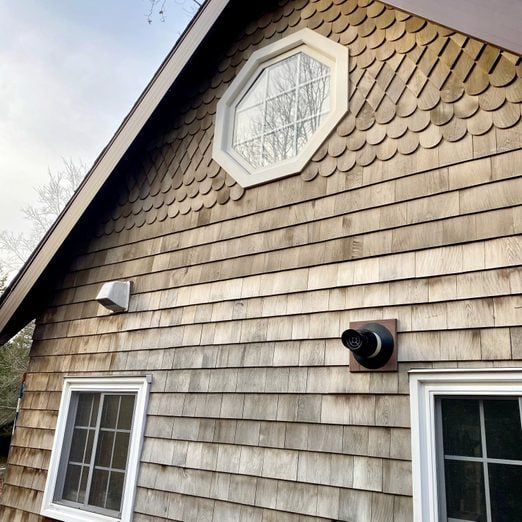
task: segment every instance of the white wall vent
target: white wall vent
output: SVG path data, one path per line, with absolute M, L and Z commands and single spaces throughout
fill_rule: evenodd
M 96 300 L 103 306 L 113 312 L 123 312 L 128 310 L 130 297 L 131 285 L 131 281 L 114 281 L 103 284 L 97 296 Z

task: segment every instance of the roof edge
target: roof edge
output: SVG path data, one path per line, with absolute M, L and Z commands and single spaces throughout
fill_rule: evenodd
M 18 308 L 58 251 L 125 153 L 131 145 L 156 108 L 208 33 L 230 0 L 207 0 L 184 32 L 115 133 L 108 145 L 104 148 L 71 200 L 0 298 L 0 344 L 6 342 L 11 335 L 5 330 L 13 318 Z
M 132 144 L 154 111 L 231 0 L 207 0 L 177 42 L 114 135 L 97 159 L 77 191 L 57 220 L 0 298 L 0 345 L 7 341 L 12 333 L 9 328 L 19 307 L 32 289 L 121 159 Z M 491 0 L 437 0 L 383 0 L 385 4 L 445 26 L 520 55 L 522 51 L 522 44 L 518 24 L 522 17 L 522 2 L 518 0 L 497 0 L 492 7 Z

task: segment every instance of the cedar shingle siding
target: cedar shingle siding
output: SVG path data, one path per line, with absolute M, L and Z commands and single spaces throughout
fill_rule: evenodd
M 371 0 L 264 1 L 264 13 L 249 14 L 250 3 L 236 2 L 247 22 L 222 29 L 219 46 L 189 64 L 197 74 L 183 76 L 186 88 L 175 88 L 116 174 L 88 242 L 80 246 L 45 312 L 39 317 L 22 408 L 10 456 L 0 511 L 3 520 L 38 521 L 64 374 L 153 374 L 134 521 L 193 520 L 412 522 L 408 371 L 412 367 L 482 367 L 519 365 L 522 359 L 521 306 L 522 213 L 521 58 Z M 255 49 L 306 26 L 350 48 L 350 112 L 299 175 L 244 190 L 210 158 L 216 102 Z M 350 321 L 398 318 L 399 373 L 348 373 L 348 353 L 338 338 Z M 123 278 L 134 281 L 130 312 L 108 317 L 94 300 L 101 282 Z

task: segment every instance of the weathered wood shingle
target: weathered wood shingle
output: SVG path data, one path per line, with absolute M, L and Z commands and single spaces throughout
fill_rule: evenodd
M 147 147 L 129 157 L 95 226 L 96 234 L 76 254 L 37 325 L 22 411 L 13 444 L 0 513 L 9 520 L 37 520 L 64 375 L 153 373 L 135 511 L 135 521 L 307 521 L 408 522 L 412 520 L 408 379 L 409 368 L 512 365 L 522 361 L 520 292 L 522 163 L 520 110 L 522 99 L 521 58 L 374 1 L 284 0 L 258 8 L 265 12 L 230 30 L 217 56 L 205 63 L 209 81 L 173 93 L 165 115 L 147 132 Z M 243 191 L 211 158 L 216 101 L 254 50 L 306 26 L 348 47 L 350 54 L 350 111 L 300 174 Z M 399 373 L 349 374 L 347 353 L 338 338 L 350 321 L 398 318 Z M 109 316 L 93 301 L 102 282 L 120 278 L 132 279 L 134 286 L 129 313 Z

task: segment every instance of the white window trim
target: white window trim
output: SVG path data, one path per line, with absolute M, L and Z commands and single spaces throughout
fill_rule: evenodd
M 435 405 L 437 397 L 442 395 L 469 396 L 522 396 L 522 370 L 518 368 L 496 368 L 486 369 L 411 370 L 409 374 L 410 378 L 410 393 L 413 495 L 414 522 L 439 522 L 439 498 L 437 484 L 437 458 Z
M 42 503 L 41 514 L 45 516 L 66 522 L 130 522 L 132 518 L 136 485 L 144 430 L 149 390 L 151 379 L 148 375 L 144 377 L 68 377 L 64 378 L 64 384 L 47 478 Z M 136 393 L 135 412 L 133 418 L 131 436 L 129 443 L 128 462 L 122 499 L 121 517 L 113 517 L 71 507 L 53 501 L 58 474 L 69 409 L 73 392 L 96 392 Z
M 348 110 L 348 49 L 340 44 L 311 30 L 306 28 L 254 52 L 243 67 L 218 103 L 213 145 L 213 158 L 243 187 L 253 186 L 300 172 Z M 257 78 L 260 70 L 302 50 L 330 67 L 330 111 L 308 142 L 296 156 L 263 168 L 255 169 L 232 148 L 235 107 Z

